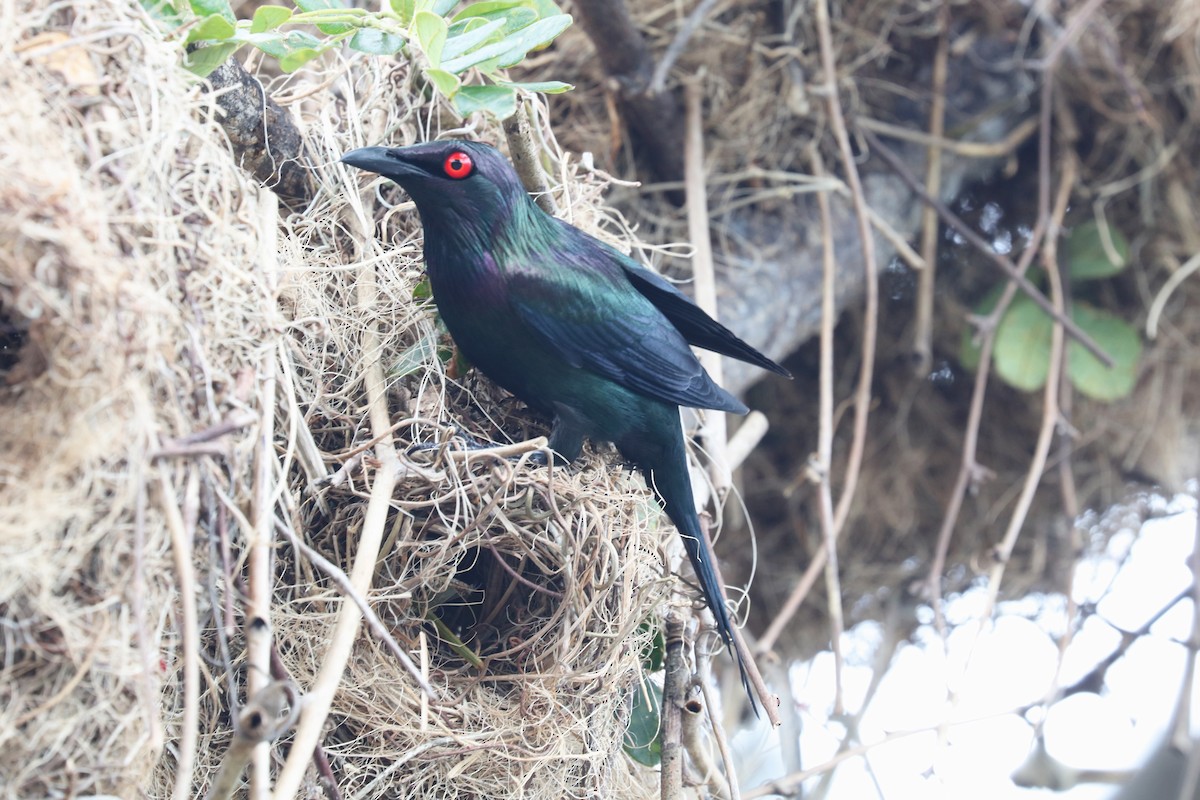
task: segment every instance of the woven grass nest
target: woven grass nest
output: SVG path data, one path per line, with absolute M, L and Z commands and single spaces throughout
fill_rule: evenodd
M 11 110 L 0 118 L 0 305 L 9 342 L 0 450 L 0 796 L 201 796 L 231 743 L 233 716 L 253 689 L 273 685 L 269 664 L 331 710 L 318 734 L 344 797 L 645 796 L 652 776 L 622 755 L 622 741 L 653 613 L 676 585 L 660 549 L 676 538 L 639 480 L 607 456 L 590 453 L 572 469 L 533 468 L 524 450 L 466 454 L 455 438 L 460 430 L 503 444 L 546 432 L 522 407 L 477 377 L 447 378 L 433 315 L 413 294 L 421 271 L 417 219 L 399 193 L 367 194 L 336 158 L 353 147 L 458 134 L 500 142 L 498 129 L 444 130 L 447 118 L 415 90 L 405 66 L 355 56 L 267 87 L 305 126 L 319 196 L 307 210 L 289 215 L 234 164 L 207 91 L 178 68 L 178 56 L 131 6 L 84 0 L 66 9 L 27 3 L 6 7 L 0 86 Z M 606 178 L 555 152 L 561 167 L 559 205 L 577 224 L 619 240 L 621 229 L 595 212 Z M 349 609 L 339 574 L 370 578 L 369 605 L 436 698 Z M 302 797 L 324 797 L 308 751 L 300 755 Z M 481 658 L 478 665 L 435 630 L 434 616 Z M 340 572 L 324 570 L 292 541 L 302 541 Z M 329 661 L 340 641 L 348 646 L 344 670 Z M 289 746 L 272 749 L 277 774 Z

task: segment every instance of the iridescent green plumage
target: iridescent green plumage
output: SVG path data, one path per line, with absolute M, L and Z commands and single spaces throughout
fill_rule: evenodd
M 549 445 L 567 462 L 578 457 L 584 437 L 611 442 L 642 471 L 683 538 L 691 562 L 726 643 L 731 642 L 732 621 L 696 514 L 678 408 L 683 405 L 745 414 L 747 407 L 711 380 L 690 348 L 691 344 L 752 363 L 782 375 L 789 373 L 712 319 L 672 285 L 619 252 L 538 208 L 525 192 L 508 162 L 490 146 L 462 141 L 441 141 L 401 148 L 364 148 L 344 155 L 343 162 L 388 177 L 407 190 L 415 202 L 425 230 L 425 256 L 435 303 L 456 343 L 470 361 L 494 381 L 555 419 Z M 749 693 L 745 664 L 737 657 Z

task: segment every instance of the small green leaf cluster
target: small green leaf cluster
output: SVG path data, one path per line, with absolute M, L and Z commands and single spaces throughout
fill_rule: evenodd
M 1140 337 L 1132 325 L 1107 311 L 1078 300 L 1072 303 L 1070 318 L 1112 358 L 1114 366 L 1108 367 L 1075 340 L 1067 342 L 1066 367 L 1069 380 L 1080 394 L 1101 401 L 1112 401 L 1128 396 L 1134 388 L 1142 345 Z M 1042 388 L 1048 378 L 1053 320 L 1026 295 L 1018 295 L 1006 310 L 997 327 L 993 350 L 993 360 L 997 374 L 1007 383 L 1018 389 L 1032 391 Z M 1075 227 L 1066 243 L 1067 273 L 1074 291 L 1081 283 L 1115 276 L 1129 265 L 1129 249 L 1125 238 L 1115 229 L 1102 230 L 1093 220 Z M 970 331 L 965 331 L 961 349 L 961 362 L 969 369 L 977 369 L 981 350 Z M 1004 287 L 998 284 L 974 310 L 978 316 L 987 316 L 995 309 Z
M 456 111 L 463 116 L 480 110 L 502 119 L 515 112 L 519 90 L 559 93 L 573 88 L 562 82 L 515 83 L 505 80 L 499 71 L 520 63 L 529 52 L 546 46 L 571 25 L 572 17 L 560 11 L 554 0 L 488 0 L 472 3 L 452 14 L 459 0 L 391 0 L 387 8 L 377 11 L 345 7 L 341 0 L 295 0 L 295 6 L 261 5 L 250 20 L 237 20 L 228 0 L 140 0 L 147 12 L 168 31 L 185 33 L 183 42 L 189 47 L 184 66 L 204 78 L 246 44 L 276 59 L 284 72 L 293 72 L 328 50 L 342 44 L 371 55 L 393 55 L 404 52 L 418 64 L 428 82 L 453 102 Z M 489 82 L 474 84 L 464 83 L 463 74 L 473 68 Z M 298 27 L 315 29 L 321 36 Z

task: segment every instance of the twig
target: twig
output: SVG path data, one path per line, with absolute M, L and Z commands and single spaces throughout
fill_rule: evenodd
M 1054 39 L 1049 51 L 1042 61 L 1048 70 L 1056 65 L 1063 51 L 1072 44 L 1081 35 L 1093 13 L 1103 4 L 1106 0 L 1088 0 L 1077 9 L 1060 34 Z
M 1185 280 L 1200 269 L 1200 251 L 1191 257 L 1178 269 L 1173 272 L 1156 295 L 1148 311 L 1145 329 L 1148 338 L 1153 340 L 1157 337 L 1159 320 L 1169 298 Z
M 181 510 L 176 502 L 176 493 L 164 470 L 159 471 L 160 499 L 167 528 L 170 534 L 177 578 L 178 594 L 181 609 L 179 627 L 183 654 L 183 714 L 181 719 L 175 780 L 172 795 L 172 800 L 187 800 L 192 797 L 192 781 L 198 742 L 199 704 L 199 676 L 200 642 L 195 592 L 195 579 L 192 556 L 192 535 L 186 528 Z
M 670 70 L 676 61 L 683 52 L 687 44 L 704 19 L 711 11 L 717 0 L 702 0 L 686 18 L 656 66 L 650 82 L 650 92 L 655 93 L 663 93 L 666 89 L 666 80 Z
M 272 572 L 271 566 L 274 552 L 274 539 L 272 532 L 276 490 L 275 475 L 277 466 L 274 443 L 277 384 L 277 366 L 275 348 L 265 348 L 261 354 L 258 372 L 260 415 L 255 445 L 255 464 L 253 476 L 252 515 L 253 528 L 248 546 L 247 591 L 244 631 L 247 652 L 246 697 L 257 697 L 266 690 L 270 682 L 270 657 L 273 633 L 271 622 Z M 259 230 L 260 239 L 258 273 L 262 290 L 260 294 L 268 315 L 277 307 L 276 291 L 278 268 L 277 236 L 278 207 L 273 195 L 263 192 Z M 267 800 L 270 795 L 270 745 L 265 743 L 253 749 L 248 797 L 254 800 Z
M 238 410 L 233 412 L 220 423 L 178 438 L 164 440 L 161 448 L 155 451 L 154 456 L 165 451 L 169 451 L 173 448 L 209 442 L 253 425 L 259 418 L 251 412 Z
M 699 83 L 693 80 L 687 83 L 685 90 L 685 185 L 688 232 L 693 249 L 692 263 L 693 267 L 695 302 L 711 317 L 717 318 L 717 297 L 710 235 L 704 160 L 704 148 L 701 118 L 701 96 Z M 721 411 L 704 414 L 701 437 L 710 456 L 709 472 L 715 494 L 718 500 L 726 494 L 732 484 L 732 475 L 728 467 L 726 417 Z M 719 386 L 723 383 L 722 356 L 702 349 L 698 355 L 703 367 Z
M 1065 697 L 1084 692 L 1097 694 L 1102 691 L 1108 671 L 1114 664 L 1125 656 L 1132 645 L 1142 640 L 1160 620 L 1164 616 L 1184 600 L 1189 598 L 1196 590 L 1195 586 L 1189 586 L 1163 605 L 1146 619 L 1140 627 L 1131 631 L 1121 629 L 1106 620 L 1107 624 L 1120 632 L 1120 640 L 1112 652 L 1099 661 L 1086 673 L 1072 684 L 1061 689 L 1058 695 Z
M 361 613 L 356 603 L 343 604 L 339 612 L 321 670 L 307 694 L 291 751 L 277 782 L 274 797 L 278 800 L 290 799 L 295 796 L 330 709 L 334 694 L 344 674 L 361 619 Z M 361 591 L 368 590 L 386 519 L 389 499 L 395 484 L 396 460 L 387 456 L 388 447 L 380 447 L 380 462 L 363 523 L 361 536 L 350 578 L 352 585 Z
M 255 694 L 242 710 L 234 727 L 234 737 L 205 796 L 205 800 L 225 800 L 233 796 L 242 773 L 254 753 L 260 750 L 259 745 L 268 746 L 290 730 L 299 711 L 296 688 L 288 681 L 271 681 Z M 281 716 L 286 705 L 289 713 L 285 716 Z
M 679 800 L 683 797 L 682 774 L 683 763 L 681 746 L 682 726 L 681 714 L 687 687 L 690 682 L 683 654 L 684 644 L 684 621 L 679 613 L 673 610 L 668 612 L 664 621 L 665 665 L 661 727 L 662 748 L 661 753 L 661 800 Z
M 318 775 L 318 782 L 324 791 L 328 800 L 343 800 L 327 756 L 322 745 L 318 742 L 313 751 L 313 759 Z M 295 710 L 299 710 L 298 688 L 282 659 L 277 648 L 273 645 L 271 651 L 271 676 L 276 682 L 285 683 L 292 689 L 292 695 L 289 700 Z M 294 716 L 289 724 L 294 726 L 295 720 Z
M 146 592 L 146 555 L 149 551 L 146 539 L 147 525 L 146 516 L 150 483 L 145 473 L 150 464 L 149 459 L 141 459 L 131 465 L 131 484 L 136 487 L 133 533 L 132 571 L 127 596 L 131 612 L 136 625 L 136 642 L 141 660 L 142 679 L 136 684 L 139 706 L 143 711 L 142 723 L 149 740 L 149 746 L 161 748 L 165 738 L 162 723 L 157 710 L 161 691 L 156 676 L 160 655 L 156 638 L 152 640 L 147 621 Z
M 305 417 L 297 397 L 297 385 L 292 343 L 281 342 L 279 349 L 279 363 L 276 369 L 281 397 L 285 400 L 289 427 L 289 439 L 295 452 L 296 461 L 307 477 L 310 487 L 319 486 L 330 477 L 329 469 L 325 463 L 322 453 L 316 443 L 310 426 L 304 423 Z M 313 498 L 322 514 L 328 516 L 332 514 L 322 492 L 312 492 Z
M 740 800 L 740 790 L 735 764 L 724 726 L 716 712 L 715 694 L 711 677 L 711 659 L 707 652 L 697 652 L 697 676 L 705 707 L 709 710 L 708 716 L 721 758 L 724 765 L 727 778 L 721 781 L 730 800 Z
M 854 429 L 841 490 L 834 516 L 835 537 L 841 530 L 848 516 L 858 480 L 865 448 L 875 356 L 878 317 L 878 269 L 868 207 L 837 91 L 837 74 L 827 0 L 818 0 L 815 6 L 815 18 L 818 35 L 826 97 L 831 128 L 838 146 L 856 214 L 863 260 L 865 304 L 861 363 L 855 399 Z
M 1059 421 L 1058 396 L 1061 372 L 1065 359 L 1063 326 L 1055 325 L 1052 331 L 1049 369 L 1043 396 L 1043 416 L 1033 457 L 1020 495 L 1004 537 L 996 551 L 995 562 L 988 575 L 988 595 L 982 618 L 990 618 L 998 596 L 1000 583 L 1036 491 L 1041 481 L 1050 447 Z M 1060 229 L 1075 182 L 1077 163 L 1073 150 L 1066 148 L 1062 154 L 1063 172 L 1042 251 L 1042 261 L 1049 281 L 1052 300 L 1061 317 L 1063 306 L 1062 280 L 1057 260 L 1057 242 Z M 1045 99 L 1050 99 L 1048 90 Z
M 819 516 L 826 552 L 826 582 L 831 630 L 831 648 L 834 657 L 835 689 L 834 714 L 843 713 L 843 658 L 840 645 L 844 624 L 842 610 L 836 544 L 839 531 L 834 518 L 831 483 L 834 425 L 834 344 L 836 269 L 830 206 L 827 195 L 822 194 L 817 197 L 823 244 L 822 311 L 820 333 L 818 466 L 819 476 Z M 818 148 L 814 148 L 812 154 L 814 173 L 823 174 L 824 168 Z
M 230 640 L 235 633 L 234 592 L 226 590 L 217 598 L 218 581 L 215 575 L 216 565 L 220 566 L 220 585 L 224 587 L 238 586 L 242 578 L 234 574 L 232 554 L 229 540 L 228 515 L 224 505 L 216 502 L 217 494 L 213 488 L 211 481 L 206 483 L 205 502 L 207 509 L 206 517 L 209 529 L 211 564 L 208 574 L 208 582 L 220 659 L 226 671 L 226 709 L 237 709 L 239 692 L 231 655 Z
M 995 323 L 981 326 L 983 336 L 980 346 L 980 354 L 965 431 L 959 471 L 944 514 L 927 580 L 927 593 L 935 614 L 935 627 L 942 636 L 946 634 L 942 603 L 942 577 L 952 535 L 969 487 L 980 479 L 982 471 L 977 459 L 978 440 L 987 385 L 991 369 L 996 327 Z M 1015 266 L 1018 273 L 1023 276 L 1040 248 L 1048 228 L 1050 139 L 1052 124 L 1052 106 L 1044 84 L 1039 121 L 1039 213 L 1029 242 Z M 1009 281 L 997 302 L 993 314 L 1004 314 L 1016 292 L 1016 284 Z
M 453 450 L 448 449 L 442 454 L 448 461 L 467 461 L 482 457 L 486 457 L 504 460 L 523 455 L 530 452 L 545 451 L 548 447 L 548 439 L 542 435 L 528 440 L 511 444 L 475 449 Z
M 920 253 L 925 263 L 925 269 L 919 273 L 915 312 L 913 351 L 916 357 L 915 370 L 919 378 L 928 373 L 932 357 L 933 318 L 939 225 L 936 211 L 927 205 L 922 208 Z M 942 3 L 937 12 L 937 24 L 940 30 L 932 71 L 932 96 L 929 125 L 930 136 L 936 139 L 942 138 L 945 130 L 945 99 L 949 43 L 949 3 Z M 927 149 L 925 185 L 930 196 L 941 196 L 942 149 L 931 143 Z
M 856 117 L 855 124 L 857 128 L 871 131 L 893 138 L 933 148 L 959 156 L 983 159 L 992 159 L 1013 153 L 1026 140 L 1038 130 L 1038 117 L 1031 117 L 1018 124 L 1002 139 L 996 142 L 967 142 L 932 135 L 926 132 L 903 127 L 866 117 Z
M 766 434 L 769 428 L 769 420 L 762 412 L 752 411 L 744 419 L 727 443 L 726 450 L 727 467 L 731 472 L 737 470 Z
M 539 161 L 537 149 L 534 145 L 524 101 L 519 101 L 517 111 L 501 123 L 507 140 L 510 157 L 526 191 L 532 195 L 536 203 L 547 213 L 554 215 L 559 211 L 550 190 L 548 181 Z
M 697 697 L 691 697 L 683 705 L 681 715 L 681 742 L 683 749 L 689 756 L 692 764 L 699 775 L 699 779 L 706 788 L 709 795 L 717 800 L 731 800 L 730 795 L 731 783 L 727 781 L 712 759 L 710 747 L 703 731 L 703 721 L 708 704 Z M 711 720 L 715 715 L 710 711 L 708 716 Z M 704 657 L 697 653 L 697 661 Z
M 1067 333 L 1107 366 L 1113 366 L 1113 360 L 1101 347 L 1072 320 L 1054 307 L 1050 300 L 1020 272 L 1011 260 L 1000 254 L 938 199 L 928 194 L 895 153 L 887 147 L 869 130 L 863 128 L 861 133 L 871 146 L 907 186 L 925 203 L 935 208 L 942 219 L 985 257 L 998 266 L 1027 296 L 1056 322 L 1062 325 Z

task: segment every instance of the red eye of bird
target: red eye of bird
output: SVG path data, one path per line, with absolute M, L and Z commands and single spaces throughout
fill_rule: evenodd
M 466 152 L 460 151 L 456 151 L 447 156 L 443 166 L 445 174 L 449 177 L 455 179 L 462 179 L 467 177 L 472 173 L 473 167 L 473 163 L 471 158 Z

